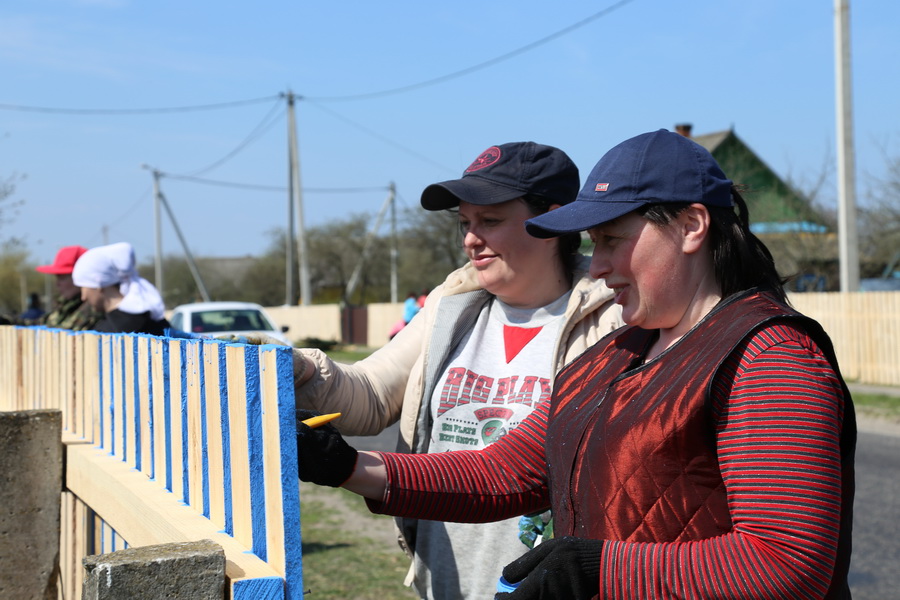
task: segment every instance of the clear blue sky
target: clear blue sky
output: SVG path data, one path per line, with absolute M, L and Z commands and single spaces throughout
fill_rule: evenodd
M 421 190 L 431 182 L 457 177 L 483 148 L 508 141 L 533 140 L 567 150 L 584 175 L 610 146 L 639 133 L 688 121 L 697 135 L 731 128 L 780 175 L 808 185 L 825 174 L 824 198 L 836 199 L 834 25 L 833 0 L 562 1 L 373 2 L 58 0 L 5 0 L 0 6 L 0 175 L 23 174 L 15 198 L 26 201 L 12 224 L 0 224 L 0 238 L 23 237 L 35 261 L 49 261 L 61 245 L 131 241 L 141 261 L 152 260 L 155 248 L 151 173 L 142 164 L 173 174 L 261 187 L 234 188 L 165 177 L 161 185 L 194 256 L 237 256 L 262 252 L 269 244 L 268 232 L 287 223 L 287 192 L 287 170 L 285 102 L 276 97 L 289 89 L 298 94 L 297 117 L 305 223 L 313 227 L 355 212 L 376 215 L 394 181 L 400 207 L 417 207 Z M 871 177 L 884 175 L 884 154 L 900 155 L 900 3 L 895 0 L 851 0 L 853 102 L 860 202 Z M 273 99 L 214 110 L 157 112 L 153 109 L 215 105 L 269 97 Z M 164 222 L 163 252 L 182 253 L 173 228 Z M 610 10 L 582 26 L 529 47 L 606 9 Z

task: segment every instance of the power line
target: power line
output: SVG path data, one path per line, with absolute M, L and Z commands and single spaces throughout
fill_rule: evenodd
M 242 189 L 248 189 L 260 191 L 281 192 L 287 192 L 287 186 L 273 186 L 261 184 L 253 184 L 209 179 L 186 175 L 179 175 L 160 172 L 160 176 L 166 178 L 202 184 Z M 302 191 L 312 193 L 367 193 L 375 191 L 384 191 L 388 189 L 388 186 L 371 186 L 369 187 L 325 188 L 310 188 L 304 187 Z
M 333 102 L 369 99 L 397 94 L 430 86 L 463 76 L 499 63 L 534 49 L 568 33 L 582 27 L 595 20 L 611 13 L 634 0 L 621 0 L 614 4 L 595 13 L 573 24 L 544 37 L 538 40 L 496 57 L 482 62 L 467 68 L 417 83 L 381 91 L 361 94 L 341 96 L 330 96 L 306 98 L 312 100 Z
M 406 147 L 382 135 L 375 132 L 360 124 L 355 122 L 344 116 L 337 113 L 332 109 L 327 108 L 317 102 L 305 99 L 320 109 L 338 119 L 364 132 L 373 137 L 431 165 L 451 173 L 457 173 L 457 171 L 434 161 L 422 154 Z
M 184 175 L 193 176 L 199 176 L 214 169 L 233 157 L 277 123 L 278 119 L 283 116 L 284 112 L 276 115 L 275 111 L 282 106 L 280 96 L 277 101 L 262 120 L 238 146 L 226 155 L 203 168 L 195 170 Z
M 121 115 L 167 113 L 201 111 L 222 109 L 245 105 L 254 104 L 280 99 L 283 94 L 260 98 L 211 104 L 175 107 L 126 109 L 82 109 L 51 107 L 31 106 L 0 103 L 0 110 L 13 110 L 27 112 L 92 115 Z
M 147 188 L 141 196 L 122 214 L 115 220 L 110 223 L 105 223 L 103 227 L 109 227 L 117 225 L 122 222 L 134 212 L 147 198 L 152 193 L 152 188 Z M 103 236 L 103 229 L 102 227 L 100 233 L 93 236 L 86 241 L 91 242 L 99 236 L 97 235 Z M 89 246 L 93 244 L 88 243 Z
M 573 24 L 528 44 L 496 57 L 457 71 L 417 83 L 381 91 L 360 94 L 340 96 L 324 96 L 306 97 L 301 99 L 323 102 L 349 101 L 376 98 L 414 90 L 433 85 L 464 76 L 527 52 L 580 28 L 595 20 L 614 12 L 634 0 L 620 0 L 615 3 Z M 0 110 L 11 110 L 29 112 L 86 115 L 125 115 L 185 112 L 222 109 L 250 104 L 266 102 L 285 97 L 284 92 L 277 95 L 245 100 L 201 105 L 155 108 L 121 109 L 87 109 L 35 106 L 0 103 Z

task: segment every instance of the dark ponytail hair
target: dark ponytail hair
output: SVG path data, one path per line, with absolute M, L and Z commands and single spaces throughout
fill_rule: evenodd
M 571 285 L 574 280 L 574 274 L 578 264 L 578 261 L 581 255 L 580 251 L 582 239 L 580 231 L 561 235 L 557 237 L 558 241 L 558 251 L 563 265 L 564 271 Z M 548 212 L 552 204 L 563 204 L 558 201 L 541 196 L 531 195 L 526 195 L 522 197 L 523 202 L 527 205 L 534 216 L 537 216 Z
M 736 293 L 755 288 L 761 288 L 773 294 L 783 303 L 788 304 L 784 284 L 786 280 L 778 274 L 772 255 L 763 242 L 750 231 L 748 206 L 736 187 L 732 186 L 731 192 L 736 208 L 707 206 L 711 219 L 710 244 L 716 280 L 724 298 Z M 659 203 L 648 205 L 638 211 L 643 217 L 660 226 L 667 224 L 692 203 Z

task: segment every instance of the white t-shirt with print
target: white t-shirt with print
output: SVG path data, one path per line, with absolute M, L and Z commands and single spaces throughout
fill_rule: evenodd
M 431 399 L 433 425 L 429 453 L 483 448 L 520 424 L 539 403 L 549 399 L 553 377 L 553 353 L 570 293 L 568 292 L 551 304 L 537 309 L 514 309 L 495 298 L 485 306 L 472 329 L 451 355 Z M 492 599 L 503 567 L 529 550 L 518 538 L 518 517 L 494 523 L 469 524 L 420 521 L 416 541 L 416 574 L 414 586 L 422 597 L 431 600 Z

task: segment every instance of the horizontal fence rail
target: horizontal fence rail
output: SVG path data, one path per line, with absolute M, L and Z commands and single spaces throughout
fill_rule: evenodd
M 291 352 L 285 347 L 232 344 L 211 340 L 169 338 L 138 334 L 103 334 L 32 327 L 1 326 L 0 349 L 6 358 L 0 373 L 0 410 L 55 408 L 62 410 L 66 461 L 66 489 L 62 497 L 61 568 L 61 597 L 80 597 L 82 557 L 130 547 L 209 538 L 223 546 L 231 599 L 299 599 L 303 597 L 299 503 Z
M 880 292 L 847 292 L 791 293 L 789 298 L 793 306 L 808 316 L 820 322 L 833 340 L 842 372 L 847 379 L 864 384 L 894 386 L 900 386 L 900 291 L 884 291 Z M 298 345 L 302 345 L 305 338 L 340 341 L 342 337 L 340 308 L 336 305 L 267 307 L 279 326 L 289 326 L 288 336 Z M 367 346 L 378 349 L 389 341 L 388 332 L 403 313 L 403 303 L 367 304 Z
M 854 292 L 797 293 L 789 295 L 789 300 L 797 310 L 815 319 L 821 324 L 832 340 L 842 373 L 847 380 L 871 385 L 900 386 L 900 292 L 887 292 Z

